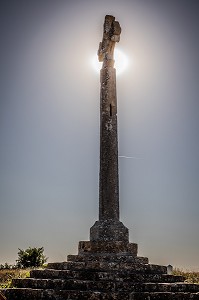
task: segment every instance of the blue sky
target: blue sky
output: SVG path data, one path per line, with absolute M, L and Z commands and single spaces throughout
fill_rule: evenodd
M 142 160 L 119 158 L 121 220 L 130 229 L 130 240 L 139 244 L 139 254 L 148 257 L 151 263 L 166 264 L 199 270 L 199 199 L 199 162 L 198 158 L 199 148 L 198 134 L 199 122 L 199 62 L 198 58 L 199 48 L 198 34 L 199 22 L 199 5 L 197 0 L 143 0 L 69 1 L 57 0 L 29 1 L 15 1 L 8 0 L 1 3 L 1 19 L 0 124 L 0 263 L 14 263 L 17 258 L 18 248 L 26 248 L 30 246 L 43 246 L 50 261 L 64 261 L 67 254 L 77 254 L 78 240 L 89 240 L 89 229 L 98 218 L 99 128 L 99 77 L 91 65 L 91 60 L 97 51 L 102 35 L 102 25 L 106 14 L 113 14 L 122 26 L 121 42 L 117 46 L 128 56 L 129 65 L 126 71 L 117 78 L 119 141 L 119 155 L 141 157 Z

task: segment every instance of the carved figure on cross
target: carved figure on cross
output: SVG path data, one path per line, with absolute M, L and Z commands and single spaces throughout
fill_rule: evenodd
M 115 43 L 120 41 L 121 28 L 119 22 L 115 21 L 115 17 L 108 15 L 106 15 L 104 25 L 104 29 L 102 42 L 100 42 L 99 47 L 98 54 L 98 58 L 100 62 L 103 62 L 103 67 L 109 66 L 113 66 L 114 64 L 114 51 Z

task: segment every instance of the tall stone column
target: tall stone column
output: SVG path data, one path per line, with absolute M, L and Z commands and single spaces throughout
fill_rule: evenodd
M 118 162 L 118 148 L 117 125 L 117 110 L 116 87 L 116 70 L 111 66 L 107 66 L 104 68 L 102 68 L 100 77 L 101 81 L 100 118 L 100 163 L 99 186 L 99 220 L 119 220 L 119 185 Z
M 119 220 L 119 185 L 118 162 L 118 145 L 117 122 L 117 106 L 116 83 L 116 71 L 114 67 L 114 51 L 115 43 L 120 41 L 121 28 L 119 22 L 115 21 L 115 17 L 107 15 L 105 18 L 103 37 L 101 44 L 100 42 L 98 53 L 99 61 L 103 62 L 102 68 L 100 74 L 100 82 L 101 86 L 100 97 L 100 163 L 99 186 L 99 219 L 90 230 L 90 237 L 91 241 L 128 241 L 128 230 Z

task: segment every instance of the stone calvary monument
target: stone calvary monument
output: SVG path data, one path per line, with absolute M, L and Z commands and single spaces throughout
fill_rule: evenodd
M 109 300 L 113 299 L 118 300 L 150 300 L 173 299 L 177 300 L 194 299 L 199 299 L 199 285 L 195 284 L 188 284 L 183 282 L 183 277 L 167 274 L 167 267 L 158 265 L 149 264 L 148 258 L 137 256 L 137 244 L 133 243 L 129 243 L 129 237 L 128 230 L 119 219 L 119 189 L 118 156 L 117 113 L 116 80 L 116 71 L 114 68 L 114 49 L 115 45 L 120 39 L 121 29 L 120 25 L 113 16 L 106 15 L 104 24 L 103 39 L 99 46 L 98 54 L 99 60 L 103 63 L 100 75 L 101 92 L 100 99 L 100 166 L 99 189 L 99 220 L 90 228 L 90 241 L 79 241 L 78 255 L 68 255 L 67 262 L 55 263 L 49 263 L 46 269 L 40 270 L 32 270 L 30 273 L 30 278 L 22 279 L 14 279 L 12 283 L 14 288 L 2 290 L 8 300 L 34 300 L 38 299 L 47 300 L 84 300 L 88 299 L 93 300 Z

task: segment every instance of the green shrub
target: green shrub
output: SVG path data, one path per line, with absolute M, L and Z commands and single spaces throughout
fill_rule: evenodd
M 20 268 L 38 267 L 43 266 L 43 264 L 47 261 L 47 257 L 43 254 L 44 250 L 43 246 L 39 248 L 35 247 L 33 248 L 29 247 L 29 248 L 25 250 L 19 249 L 18 255 L 18 259 L 16 260 L 17 264 L 17 267 Z

